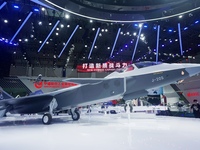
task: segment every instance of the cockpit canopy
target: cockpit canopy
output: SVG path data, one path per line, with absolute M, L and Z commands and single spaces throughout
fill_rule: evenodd
M 138 69 L 147 67 L 155 65 L 159 65 L 163 63 L 161 62 L 139 62 L 137 63 L 133 64 L 135 65 L 131 64 L 126 67 L 116 70 L 116 71 L 120 73 L 125 72 L 131 71 L 135 69 L 134 67 L 136 66 Z
M 139 63 L 135 63 L 135 65 L 139 70 L 139 68 L 143 68 L 151 66 L 158 65 L 162 64 L 162 62 L 137 62 Z
M 126 67 L 115 70 L 120 73 L 129 71 L 134 70 L 134 66 L 131 64 Z

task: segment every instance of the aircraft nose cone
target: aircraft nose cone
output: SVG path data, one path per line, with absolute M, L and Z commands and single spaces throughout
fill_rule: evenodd
M 184 64 L 185 69 L 189 74 L 189 76 L 192 76 L 197 74 L 200 73 L 200 64 Z

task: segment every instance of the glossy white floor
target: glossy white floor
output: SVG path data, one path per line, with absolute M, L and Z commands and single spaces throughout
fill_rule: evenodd
M 127 114 L 115 114 L 104 115 L 102 114 L 82 115 L 80 120 L 76 122 L 71 121 L 70 116 L 61 116 L 61 118 L 56 117 L 51 125 L 42 125 L 40 116 L 22 117 L 18 118 L 10 117 L 0 122 L 0 149 L 5 150 L 76 150 L 140 150 L 199 150 L 200 144 L 200 119 L 157 116 L 150 114 L 144 114 L 138 113 L 129 115 Z

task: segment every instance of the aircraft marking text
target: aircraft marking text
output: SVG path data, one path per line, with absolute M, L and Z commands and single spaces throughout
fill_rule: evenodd
M 160 77 L 157 77 L 153 79 L 152 78 L 152 82 L 157 82 L 165 79 L 164 78 L 163 76 L 158 76 Z

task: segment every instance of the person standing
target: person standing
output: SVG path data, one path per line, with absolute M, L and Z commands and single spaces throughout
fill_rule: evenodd
M 200 105 L 196 99 L 194 99 L 193 101 L 193 105 L 192 103 L 191 108 L 193 112 L 195 118 L 200 118 Z

